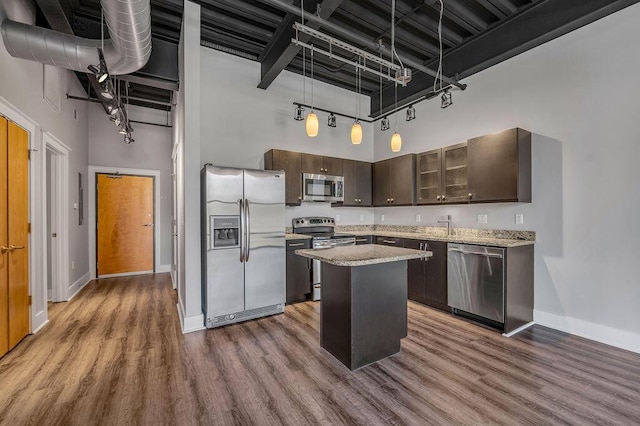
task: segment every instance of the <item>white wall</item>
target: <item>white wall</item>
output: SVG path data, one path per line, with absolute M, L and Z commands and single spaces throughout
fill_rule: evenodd
M 293 120 L 294 101 L 303 102 L 303 89 L 302 76 L 286 71 L 282 72 L 266 91 L 256 87 L 260 79 L 260 63 L 227 54 L 201 46 L 201 145 L 200 164 L 211 163 L 222 166 L 263 169 L 264 165 L 264 153 L 272 148 L 367 161 L 373 161 L 373 132 L 371 124 L 363 123 L 363 142 L 359 145 L 352 145 L 350 141 L 350 131 L 353 120 L 337 116 L 337 128 L 326 127 L 328 113 L 318 112 L 320 127 L 318 137 L 310 138 L 306 134 L 304 121 Z M 291 218 L 312 215 L 332 216 L 339 215 L 339 224 L 373 224 L 373 208 L 347 208 L 333 209 L 326 203 L 303 203 L 302 207 L 287 207 L 285 226 L 291 226 Z M 347 114 L 355 114 L 356 93 L 316 81 L 314 89 L 315 105 Z M 360 104 L 364 115 L 368 115 L 369 107 L 367 99 L 363 97 Z M 307 103 L 311 103 L 311 81 L 307 78 Z
M 60 69 L 60 88 L 61 96 L 59 112 L 43 99 L 43 65 L 35 62 L 12 58 L 8 53 L 3 43 L 0 44 L 0 96 L 36 123 L 39 130 L 48 131 L 65 144 L 72 149 L 69 160 L 69 200 L 71 213 L 73 203 L 78 202 L 77 179 L 78 173 L 87 174 L 87 110 L 85 102 L 69 101 L 64 98 L 65 93 L 81 96 L 85 95 L 76 77 L 72 72 Z M 69 264 L 70 285 L 77 282 L 83 285 L 89 269 L 88 254 L 88 230 L 86 225 L 78 225 L 77 215 L 70 213 L 69 222 L 69 238 L 70 246 L 69 261 L 75 263 L 75 270 Z M 33 4 L 29 0 L 0 3 L 0 19 L 7 17 L 24 22 L 33 23 Z M 47 153 L 41 151 L 33 153 L 30 167 L 45 163 L 42 157 Z M 38 300 L 39 294 L 34 294 L 34 305 L 43 305 L 46 313 L 46 300 Z M 45 205 L 32 205 L 32 210 L 36 215 L 45 210 Z M 31 277 L 33 282 L 44 282 L 44 270 L 41 277 Z M 38 130 L 32 137 L 42 141 Z M 32 224 L 32 231 L 37 232 L 33 227 L 38 224 Z
M 410 122 L 400 121 L 404 153 L 419 152 L 460 142 L 472 137 L 519 126 L 533 132 L 533 203 L 440 207 L 376 208 L 376 224 L 385 215 L 385 223 L 415 224 L 415 213 L 421 213 L 423 225 L 432 225 L 447 214 L 452 214 L 455 226 L 481 227 L 475 223 L 476 214 L 488 214 L 488 228 L 536 230 L 538 236 L 535 251 L 535 321 L 640 352 L 640 318 L 637 305 L 640 300 L 640 280 L 635 266 L 640 230 L 635 221 L 640 204 L 640 187 L 637 176 L 637 162 L 640 157 L 640 136 L 637 123 L 640 116 L 639 83 L 632 77 L 640 65 L 637 42 L 640 37 L 640 5 L 635 5 L 495 66 L 465 80 L 469 87 L 465 92 L 453 92 L 454 105 L 442 111 L 437 100 L 416 104 L 417 120 Z M 391 156 L 389 145 L 390 132 L 375 132 L 375 158 L 380 160 Z M 525 225 L 514 225 L 514 213 L 524 213 Z
M 122 136 L 99 104 L 90 104 L 89 113 L 89 165 L 94 166 L 119 167 L 137 169 L 151 169 L 160 171 L 160 181 L 155 184 L 160 184 L 160 252 L 155 254 L 160 258 L 161 265 L 166 265 L 167 272 L 171 261 L 171 217 L 172 213 L 171 194 L 172 189 L 171 164 L 172 135 L 171 128 L 137 123 L 131 123 L 134 130 L 133 135 L 135 142 L 131 144 L 125 144 Z M 131 106 L 129 112 L 130 119 L 137 119 L 150 115 L 146 108 L 138 108 Z

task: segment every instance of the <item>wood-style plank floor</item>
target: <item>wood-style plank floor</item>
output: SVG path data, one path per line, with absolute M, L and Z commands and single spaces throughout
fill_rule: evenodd
M 401 353 L 353 373 L 319 347 L 319 303 L 310 302 L 287 306 L 285 314 L 218 329 L 182 335 L 178 323 L 175 292 L 171 288 L 168 273 L 93 281 L 71 302 L 51 305 L 49 325 L 35 336 L 28 336 L 18 347 L 0 360 L 0 423 L 10 425 L 82 424 L 145 424 L 164 425 L 219 424 L 294 425 L 319 424 L 434 424 L 438 425 L 521 424 L 598 424 L 627 425 L 640 424 L 640 355 L 610 347 L 536 326 L 511 339 L 491 331 L 412 302 L 409 306 L 409 337 L 403 340 Z

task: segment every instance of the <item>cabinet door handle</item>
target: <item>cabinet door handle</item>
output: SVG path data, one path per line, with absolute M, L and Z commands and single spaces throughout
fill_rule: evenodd
M 369 240 L 365 238 L 361 238 L 363 239 L 356 239 L 356 242 L 366 242 Z
M 395 201 L 394 198 L 391 198 L 391 203 L 393 203 Z
M 425 243 L 420 243 L 419 247 L 419 251 L 420 249 L 421 251 L 425 249 L 423 249 L 423 244 Z
M 470 200 L 473 196 L 473 193 L 468 193 L 468 197 Z
M 306 244 L 304 243 L 292 243 L 287 246 L 292 247 L 298 247 L 303 246 Z
M 444 202 L 446 198 L 445 195 L 442 195 L 442 199 Z
M 440 196 L 439 194 L 436 198 L 438 201 L 442 198 Z
M 383 240 L 383 242 L 389 244 L 394 244 L 395 246 L 396 242 L 397 241 L 387 240 Z

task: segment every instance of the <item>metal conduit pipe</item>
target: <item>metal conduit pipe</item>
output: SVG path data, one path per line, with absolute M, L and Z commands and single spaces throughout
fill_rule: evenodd
M 5 19 L 1 26 L 2 37 L 8 52 L 14 57 L 20 58 L 81 72 L 89 72 L 88 66 L 99 64 L 97 48 L 102 47 L 101 40 L 87 39 L 39 27 L 24 24 Z M 104 40 L 104 57 L 110 74 L 117 75 L 134 73 L 147 63 L 151 53 L 151 33 L 150 0 L 100 0 L 111 39 Z
M 391 58 L 392 54 L 390 49 L 377 43 L 353 33 L 314 14 L 305 14 L 305 20 L 316 23 L 338 35 L 353 42 L 377 52 L 381 52 Z M 258 0 L 262 3 L 267 4 L 280 10 L 297 16 L 301 13 L 299 8 L 281 0 Z M 436 71 L 426 67 L 420 63 L 407 58 L 402 58 L 403 63 L 407 66 L 423 72 L 436 78 Z M 462 90 L 466 89 L 467 85 L 449 77 L 442 76 L 442 81 L 455 86 Z

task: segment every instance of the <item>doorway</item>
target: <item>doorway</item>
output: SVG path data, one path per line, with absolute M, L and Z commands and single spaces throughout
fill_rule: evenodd
M 155 177 L 149 176 L 117 173 L 96 173 L 96 274 L 98 278 L 151 273 L 155 272 L 155 211 L 154 207 Z

